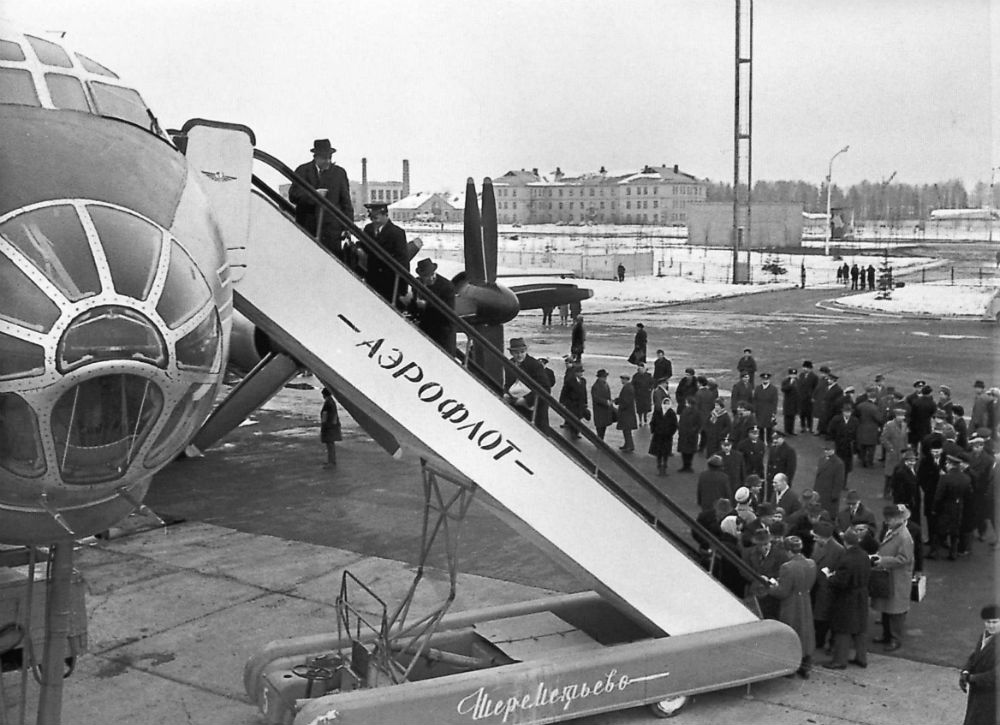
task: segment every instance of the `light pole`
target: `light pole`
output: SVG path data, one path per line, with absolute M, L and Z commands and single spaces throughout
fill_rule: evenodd
M 988 243 L 991 247 L 993 238 L 993 198 L 994 192 L 995 174 L 997 170 L 1000 170 L 1000 166 L 991 168 L 991 179 L 988 191 L 989 195 L 988 202 Z
M 831 211 L 832 170 L 833 162 L 837 156 L 846 152 L 850 149 L 848 144 L 831 157 L 828 168 L 828 173 L 826 178 L 827 186 L 827 220 L 825 240 L 824 255 L 828 257 L 830 253 L 829 249 L 830 245 L 832 220 Z

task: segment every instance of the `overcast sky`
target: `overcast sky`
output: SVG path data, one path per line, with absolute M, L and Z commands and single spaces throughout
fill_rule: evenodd
M 367 156 L 371 180 L 400 179 L 402 158 L 409 159 L 414 190 L 460 189 L 466 177 L 497 176 L 512 168 L 537 168 L 542 172 L 630 171 L 647 164 L 674 164 L 699 177 L 733 180 L 734 0 L 424 0 L 417 2 L 370 0 L 169 0 L 0 0 L 1 11 L 36 28 L 67 31 L 67 40 L 136 85 L 165 127 L 178 127 L 193 116 L 242 123 L 254 128 L 259 147 L 294 165 L 307 161 L 313 138 L 329 137 L 338 151 L 334 159 L 360 180 L 360 158 Z M 899 183 L 930 183 L 959 177 L 970 188 L 1000 162 L 992 121 L 1000 109 L 999 59 L 989 39 L 1000 37 L 1000 0 L 757 0 L 754 7 L 753 178 L 823 180 L 832 154 L 850 144 L 834 165 L 835 184 L 883 180 L 896 170 Z

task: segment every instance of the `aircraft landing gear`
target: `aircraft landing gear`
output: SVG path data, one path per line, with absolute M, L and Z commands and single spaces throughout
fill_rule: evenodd
M 678 714 L 688 701 L 688 696 L 680 696 L 649 704 L 649 709 L 653 715 L 659 718 L 670 718 Z

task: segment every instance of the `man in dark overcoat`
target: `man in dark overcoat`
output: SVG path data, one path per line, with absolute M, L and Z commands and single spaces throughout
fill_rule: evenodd
M 419 328 L 447 352 L 454 355 L 455 351 L 455 333 L 451 320 L 432 303 L 425 299 L 423 294 L 415 290 L 411 304 L 411 311 L 416 317 Z M 438 266 L 429 257 L 419 261 L 416 266 L 416 273 L 421 282 L 428 288 L 431 294 L 447 308 L 454 310 L 455 290 L 451 281 L 435 273 Z
M 822 507 L 832 519 L 838 512 L 841 493 L 844 489 L 846 484 L 846 475 L 843 463 L 835 453 L 835 446 L 832 440 L 825 440 L 823 446 L 823 454 L 818 463 L 813 488 L 817 495 Z
M 824 431 L 829 432 L 829 424 L 835 417 L 839 416 L 842 410 L 845 397 L 844 389 L 839 385 L 839 376 L 832 372 L 827 372 L 828 385 L 825 392 L 824 409 Z
M 593 423 L 598 436 L 603 441 L 606 429 L 615 422 L 614 415 L 614 407 L 612 400 L 610 387 L 607 381 L 608 374 L 607 370 L 601 369 L 596 372 L 596 379 L 591 388 L 591 403 L 593 411 Z
M 812 526 L 813 546 L 810 557 L 816 564 L 817 578 L 813 593 L 813 607 L 815 642 L 816 648 L 825 649 L 832 615 L 833 594 L 828 577 L 821 573 L 824 568 L 835 572 L 845 548 L 835 539 L 833 525 L 827 520 L 821 519 Z
M 732 495 L 729 479 L 724 470 L 722 458 L 717 455 L 713 455 L 708 458 L 707 467 L 699 476 L 696 489 L 696 502 L 703 512 L 711 510 L 717 500 L 721 498 L 730 499 Z
M 618 416 L 617 429 L 622 430 L 624 441 L 620 449 L 626 452 L 634 451 L 633 431 L 638 428 L 635 403 L 635 392 L 629 375 L 623 373 L 620 377 L 622 387 L 614 402 L 617 406 Z
M 365 226 L 363 231 L 385 252 L 397 261 L 408 271 L 409 261 L 405 231 L 389 220 L 388 204 L 375 202 L 366 204 L 371 222 Z M 405 277 L 396 278 L 396 272 L 372 253 L 368 253 L 365 279 L 368 285 L 381 295 L 384 299 L 393 304 L 401 297 L 407 295 L 408 285 Z
M 574 319 L 571 331 L 571 339 L 570 354 L 576 363 L 582 363 L 582 356 L 585 350 L 586 334 L 583 315 L 581 314 Z
M 852 404 L 848 402 L 843 402 L 841 412 L 828 423 L 828 434 L 834 441 L 837 455 L 843 461 L 845 468 L 845 473 L 848 477 L 853 467 L 854 450 L 859 422 L 852 412 Z
M 777 579 L 781 566 L 791 557 L 786 550 L 772 541 L 772 535 L 765 525 L 756 529 L 751 535 L 752 546 L 744 551 L 744 560 L 757 575 L 754 579 L 746 575 L 749 583 L 749 594 L 756 599 L 763 618 L 778 620 L 780 613 L 780 600 L 771 595 L 770 579 Z
M 752 389 L 755 382 L 755 376 L 757 369 L 757 364 L 753 356 L 751 348 L 744 348 L 742 357 L 738 360 L 736 368 L 741 378 L 745 373 L 749 375 L 749 383 Z
M 813 414 L 816 424 L 816 433 L 822 435 L 826 433 L 826 424 L 829 417 L 827 410 L 826 398 L 831 382 L 829 378 L 829 368 L 826 366 L 820 366 L 820 372 L 813 394 Z
M 737 444 L 736 449 L 744 458 L 745 465 L 745 469 L 748 474 L 755 474 L 761 478 L 765 478 L 765 469 L 764 464 L 766 447 L 760 436 L 760 431 L 758 427 L 753 427 L 748 430 L 748 437 Z
M 862 667 L 867 666 L 867 635 L 869 599 L 868 589 L 871 566 L 869 556 L 860 546 L 860 536 L 855 529 L 849 528 L 844 534 L 845 549 L 835 569 L 825 568 L 821 574 L 827 576 L 832 595 L 830 627 L 833 637 L 832 660 L 822 666 L 831 669 L 846 669 L 849 654 L 852 644 L 856 655 L 851 662 Z
M 932 559 L 936 558 L 938 547 L 948 545 L 948 560 L 955 560 L 957 554 L 962 528 L 964 507 L 971 504 L 972 492 L 971 479 L 962 469 L 964 462 L 956 456 L 948 455 L 946 461 L 946 472 L 939 478 L 934 496 L 933 508 L 935 525 L 931 533 L 931 548 L 926 558 Z
M 689 397 L 693 397 L 697 389 L 696 373 L 694 368 L 689 367 L 685 369 L 685 376 L 678 381 L 675 391 L 675 397 L 678 416 L 682 413 Z
M 799 412 L 800 407 L 797 371 L 795 368 L 789 368 L 788 373 L 781 383 L 780 388 L 782 395 L 782 408 L 784 427 L 788 435 L 794 435 L 795 422 Z
M 921 509 L 921 492 L 917 475 L 917 456 L 912 450 L 906 449 L 902 454 L 902 460 L 895 468 L 890 479 L 891 498 L 894 504 L 904 504 L 912 512 L 916 512 L 918 519 Z M 921 541 L 916 544 L 921 545 Z
M 349 219 L 353 219 L 354 212 L 350 194 L 350 184 L 345 170 L 332 162 L 332 154 L 336 151 L 327 139 L 316 139 L 312 147 L 313 160 L 297 167 L 295 173 L 345 214 Z M 294 183 L 289 190 L 289 199 L 295 206 L 295 221 L 312 236 L 320 232 L 320 241 L 329 251 L 342 258 L 342 238 L 346 227 L 329 212 L 322 213 L 322 229 L 319 228 L 320 210 L 300 185 Z
M 772 445 L 768 450 L 767 471 L 767 479 L 772 481 L 776 474 L 781 473 L 786 475 L 789 485 L 793 485 L 797 464 L 797 453 L 788 443 L 785 437 L 785 432 L 777 429 L 773 432 Z
M 874 451 L 879 442 L 879 438 L 883 422 L 880 410 L 872 398 L 874 391 L 874 386 L 869 386 L 866 390 L 865 394 L 855 405 L 855 414 L 858 420 L 857 436 L 856 440 L 860 462 L 863 467 L 874 467 Z
M 758 424 L 762 429 L 762 437 L 765 443 L 770 444 L 775 426 L 778 407 L 778 389 L 771 384 L 771 375 L 768 371 L 760 375 L 761 383 L 756 386 L 753 393 L 753 411 L 756 417 Z
M 632 377 L 631 381 L 635 390 L 636 400 L 636 411 L 639 425 L 645 425 L 648 421 L 648 416 L 652 408 L 652 394 L 654 386 L 653 376 L 647 371 L 644 364 L 638 364 L 636 373 Z
M 528 389 L 526 393 L 518 384 L 519 379 L 504 367 L 504 382 L 502 387 L 505 398 L 523 415 L 530 420 L 534 418 L 537 426 L 544 429 L 548 427 L 548 406 L 542 401 L 536 401 L 537 397 L 535 391 Z M 549 378 L 544 367 L 538 360 L 527 354 L 527 345 L 523 338 L 512 338 L 508 344 L 511 362 L 530 378 L 539 384 L 544 391 L 549 389 Z
M 748 371 L 741 374 L 740 380 L 731 388 L 730 402 L 731 410 L 735 413 L 740 402 L 745 402 L 750 410 L 752 405 L 754 389 L 750 381 L 750 375 Z
M 580 420 L 584 420 L 588 417 L 586 381 L 583 376 L 584 369 L 579 363 L 573 363 L 564 381 L 558 401 L 563 405 Z M 571 437 L 578 438 L 580 434 L 576 424 L 570 423 L 569 428 Z
M 819 379 L 813 369 L 812 361 L 804 360 L 797 377 L 797 392 L 799 404 L 799 415 L 801 430 L 811 432 L 813 427 L 813 398 Z
M 959 685 L 963 692 L 968 692 L 967 708 L 963 725 L 994 725 L 997 721 L 997 691 L 1000 687 L 1000 681 L 996 664 L 997 633 L 1000 632 L 1000 607 L 993 604 L 982 608 L 980 615 L 984 623 L 984 629 L 977 641 L 975 648 L 962 669 L 959 679 Z
M 932 432 L 932 421 L 937 410 L 937 405 L 932 396 L 932 387 L 923 384 L 918 393 L 911 401 L 909 415 L 909 444 L 916 449 L 922 439 Z
M 672 361 L 666 357 L 665 352 L 661 349 L 656 350 L 656 358 L 654 362 L 653 376 L 656 381 L 663 379 L 669 380 L 672 376 Z

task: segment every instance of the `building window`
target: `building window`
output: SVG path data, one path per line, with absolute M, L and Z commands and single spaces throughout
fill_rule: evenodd
M 626 201 L 626 209 L 631 209 L 631 203 L 630 201 Z
M 627 187 L 626 190 L 626 195 L 629 196 L 631 195 L 631 189 Z
M 658 208 L 658 200 L 654 200 L 653 203 L 653 209 Z

